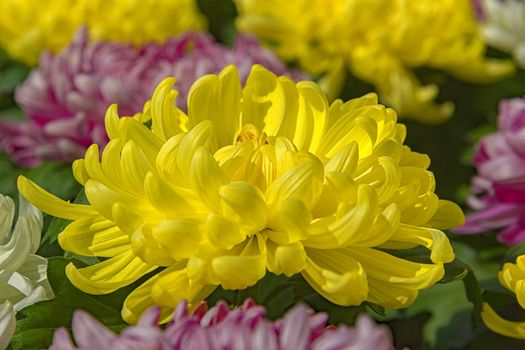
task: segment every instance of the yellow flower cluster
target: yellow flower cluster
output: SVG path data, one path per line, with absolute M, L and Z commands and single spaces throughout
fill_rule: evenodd
M 46 0 L 42 1 L 26 0 L 1 0 L 0 5 L 0 45 L 13 57 L 31 65 L 36 65 L 41 51 L 46 50 L 57 52 L 70 42 L 76 30 L 83 25 L 87 26 L 90 31 L 90 37 L 95 40 L 103 39 L 136 44 L 151 41 L 162 41 L 169 37 L 188 30 L 198 30 L 205 27 L 205 21 L 198 11 L 195 0 Z
M 119 118 L 115 104 L 106 113 L 106 128 L 110 141 L 99 157 L 98 145 L 92 145 L 84 157 L 73 164 L 74 176 L 84 186 L 89 205 L 66 203 L 21 176 L 18 183 L 21 193 L 42 210 L 52 215 L 74 220 L 59 236 L 61 247 L 77 254 L 109 258 L 85 269 L 69 265 L 66 272 L 72 283 L 85 292 L 96 294 L 110 293 L 161 267 L 165 267 L 130 294 L 123 305 L 123 318 L 134 323 L 147 307 L 157 303 L 169 312 L 182 298 L 194 304 L 208 295 L 219 285 L 226 289 L 244 289 L 257 283 L 268 271 L 289 276 L 300 273 L 313 288 L 327 299 L 339 305 L 356 305 L 366 300 L 391 308 L 405 307 L 412 303 L 420 290 L 436 283 L 444 274 L 443 264 L 455 259 L 447 236 L 438 229 L 462 225 L 464 215 L 455 204 L 437 198 L 433 173 L 427 170 L 430 158 L 403 145 L 406 133 L 393 110 L 378 104 L 376 94 L 370 94 L 344 103 L 338 99 L 330 105 L 316 83 L 304 81 L 297 84 L 287 77 L 277 77 L 265 68 L 255 65 L 242 88 L 236 67 L 229 66 L 218 75 L 205 75 L 193 84 L 189 94 L 187 115 L 175 106 L 174 77 L 160 83 L 141 114 Z M 428 247 L 431 261 L 423 263 L 396 257 L 390 252 L 417 247 Z M 151 130 L 143 123 L 151 119 Z
M 507 289 L 516 294 L 517 300 L 520 306 L 525 310 L 525 255 L 521 255 L 517 259 L 516 263 L 506 263 L 503 267 L 498 276 L 500 283 Z M 521 339 L 525 339 L 525 322 L 515 322 L 506 320 L 502 318 L 486 303 L 483 305 L 482 318 L 487 327 L 497 333 L 510 337 Z
M 472 12 L 470 0 L 289 0 L 235 0 L 240 16 L 237 21 L 237 26 L 241 31 L 253 33 L 271 45 L 282 58 L 291 61 L 298 61 L 301 66 L 314 75 L 326 74 L 323 83 L 328 94 L 335 96 L 339 93 L 347 69 L 360 79 L 375 86 L 383 102 L 395 108 L 399 114 L 427 122 L 440 122 L 445 120 L 453 113 L 453 103 L 436 104 L 435 100 L 439 90 L 435 84 L 421 85 L 412 69 L 419 67 L 428 67 L 443 70 L 469 82 L 480 83 L 491 82 L 513 72 L 514 68 L 510 62 L 484 58 L 485 48 Z

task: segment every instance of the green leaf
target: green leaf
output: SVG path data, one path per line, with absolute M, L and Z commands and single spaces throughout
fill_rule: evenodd
M 16 87 L 18 85 L 23 82 L 26 77 L 28 73 L 28 69 L 26 67 L 18 66 L 12 66 L 2 71 L 2 74 L 0 74 L 0 94 L 12 93 Z
M 474 308 L 473 313 L 473 323 L 476 328 L 480 326 L 482 322 L 481 317 L 481 312 L 483 304 L 482 291 L 473 270 L 469 269 L 469 270 L 463 281 L 467 298 L 473 305 Z
M 508 262 L 515 262 L 517 257 L 521 255 L 525 254 L 525 241 L 511 247 L 507 252 L 505 255 L 505 259 L 504 260 Z
M 383 306 L 368 302 L 365 302 L 365 305 L 369 308 L 376 314 L 379 316 L 384 317 L 386 316 L 386 310 Z
M 71 222 L 71 220 L 64 219 L 55 217 L 53 217 L 50 221 L 48 226 L 42 239 L 42 242 L 54 243 L 58 238 L 58 234 L 64 230 Z M 88 202 L 83 189 L 82 188 L 73 201 L 73 203 L 79 204 L 83 203 L 84 204 Z
M 9 106 L 8 108 L 0 110 L 0 118 L 6 121 L 22 121 L 26 119 L 26 117 L 24 113 L 19 106 Z
M 445 274 L 443 278 L 438 283 L 448 283 L 461 280 L 469 273 L 469 269 L 467 265 L 458 259 L 457 258 L 452 262 L 444 265 L 445 269 Z
M 16 200 L 18 199 L 18 192 L 16 183 L 18 176 L 23 175 L 29 178 L 50 192 L 66 200 L 73 199 L 79 191 L 81 186 L 76 181 L 73 176 L 70 164 L 63 164 L 47 162 L 33 169 L 27 169 L 19 168 L 10 161 L 8 156 L 4 154 L 0 154 L 0 193 L 7 195 Z
M 404 318 L 397 318 L 389 321 L 388 324 L 392 329 L 395 345 L 397 349 L 424 349 L 425 344 L 424 331 L 431 316 L 427 311 L 416 315 Z

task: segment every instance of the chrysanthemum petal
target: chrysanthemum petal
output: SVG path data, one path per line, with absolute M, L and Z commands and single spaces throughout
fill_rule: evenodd
M 258 234 L 247 242 L 238 255 L 224 255 L 213 259 L 211 263 L 213 274 L 217 277 L 224 289 L 244 289 L 254 284 L 264 276 L 266 272 L 266 249 Z
M 87 256 L 96 256 L 111 257 L 119 254 L 129 249 L 129 236 L 125 234 L 112 222 L 103 217 L 98 214 L 91 214 L 78 219 L 69 225 L 59 234 L 58 239 L 60 244 L 63 248 L 76 254 Z
M 525 323 L 521 322 L 514 322 L 506 320 L 502 318 L 486 303 L 484 303 L 483 308 L 481 315 L 483 321 L 488 328 L 495 332 L 509 337 L 521 339 L 525 339 Z
M 201 78 L 195 82 L 189 92 L 188 103 L 188 112 L 189 126 L 192 127 L 204 120 L 210 120 L 217 125 L 222 125 L 221 130 L 214 130 L 213 143 L 218 148 L 233 143 L 236 135 L 240 127 L 240 103 L 242 94 L 241 87 L 237 70 L 232 66 L 227 66 L 218 76 L 214 75 L 208 75 Z
M 78 269 L 71 263 L 66 266 L 66 274 L 70 281 L 78 288 L 91 294 L 107 294 L 132 283 L 149 272 L 153 271 L 156 267 L 143 262 L 130 251 L 116 256 L 104 261 L 88 267 Z
M 228 179 L 222 171 L 210 152 L 201 146 L 194 154 L 189 171 L 190 171 L 190 177 L 191 185 L 200 196 L 201 200 L 207 205 L 213 208 L 220 208 L 220 188 L 228 183 Z
M 18 188 L 21 193 L 28 201 L 48 214 L 66 219 L 74 220 L 93 213 L 93 208 L 87 205 L 73 204 L 65 201 L 49 193 L 33 182 L 23 176 L 19 176 L 17 182 Z
M 301 243 L 297 242 L 286 245 L 270 243 L 267 244 L 268 253 L 267 266 L 269 271 L 275 274 L 284 274 L 289 277 L 300 272 L 306 268 L 307 264 L 306 265 L 307 255 Z
M 321 252 L 308 251 L 307 267 L 301 272 L 303 276 L 310 285 L 319 293 L 329 300 L 339 305 L 349 306 L 350 305 L 358 305 L 366 299 L 368 295 L 368 289 L 367 274 L 361 264 L 350 256 L 336 253 L 325 254 Z
M 436 263 L 447 263 L 452 261 L 455 256 L 451 245 L 446 235 L 441 231 L 434 229 L 414 226 L 412 225 L 400 224 L 398 229 L 392 236 L 390 240 L 383 245 L 386 248 L 402 249 L 407 243 L 414 246 L 419 245 L 423 246 L 431 250 L 430 259 Z
M 285 93 L 280 81 L 273 73 L 258 65 L 254 65 L 251 70 L 243 90 L 242 120 L 244 124 L 252 124 L 269 135 L 276 135 L 284 121 L 285 113 L 289 107 L 283 102 Z
M 465 220 L 463 213 L 460 207 L 456 204 L 452 202 L 444 200 L 439 200 L 438 208 L 433 216 L 428 223 L 431 227 L 438 229 L 448 229 L 460 226 L 464 224 Z
M 369 278 L 386 283 L 400 286 L 408 290 L 417 290 L 430 287 L 443 277 L 444 271 L 443 265 L 418 263 L 395 257 L 379 250 L 367 248 L 346 248 L 345 253 L 353 257 L 361 263 L 365 269 Z
M 163 221 L 158 225 L 153 228 L 153 236 L 157 242 L 164 246 L 169 254 L 176 260 L 188 259 L 189 258 L 197 253 L 199 246 L 199 242 L 203 239 L 201 223 L 199 221 L 191 219 L 177 219 L 175 220 L 167 220 Z
M 242 182 L 234 182 L 220 187 L 219 192 L 223 205 L 223 215 L 227 217 L 238 217 L 242 227 L 247 233 L 251 234 L 259 232 L 266 226 L 267 220 L 267 208 L 264 195 L 258 188 L 248 183 Z

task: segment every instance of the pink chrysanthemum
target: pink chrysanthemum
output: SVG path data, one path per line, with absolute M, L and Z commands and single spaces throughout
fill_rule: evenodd
M 306 78 L 304 74 L 297 72 L 288 72 L 282 62 L 271 52 L 261 47 L 256 39 L 246 36 L 238 36 L 232 49 L 218 43 L 206 33 L 189 33 L 160 44 L 148 44 L 137 50 L 134 46 L 111 42 L 89 42 L 87 30 L 82 28 L 77 34 L 73 42 L 58 55 L 46 53 L 42 55 L 39 68 L 32 72 L 26 82 L 17 89 L 15 99 L 29 118 L 27 122 L 17 123 L 0 122 L 0 143 L 5 152 L 11 155 L 14 162 L 27 167 L 37 166 L 43 159 L 67 162 L 82 156 L 89 145 L 96 143 L 103 146 L 107 141 L 104 129 L 104 114 L 110 104 L 117 103 L 121 114 L 130 115 L 142 111 L 142 107 L 160 81 L 167 76 L 175 76 L 178 81 L 175 87 L 179 92 L 178 107 L 185 109 L 188 89 L 196 79 L 205 74 L 216 73 L 229 64 L 237 65 L 242 80 L 247 78 L 252 65 L 258 63 L 280 75 L 289 75 L 298 80 Z
M 326 313 L 315 313 L 300 303 L 286 313 L 283 319 L 274 322 L 264 319 L 265 308 L 248 299 L 241 307 L 231 310 L 226 303 L 220 302 L 208 311 L 204 303 L 192 314 L 187 313 L 187 304 L 183 301 L 177 306 L 173 319 L 164 330 L 158 327 L 159 311 L 156 307 L 145 312 L 138 324 L 127 328 L 119 335 L 114 334 L 86 312 L 76 311 L 73 318 L 72 329 L 76 346 L 72 342 L 65 328 L 56 329 L 51 350 L 96 349 L 103 350 L 138 349 L 154 349 L 165 350 L 178 349 L 213 350 L 217 349 L 246 350 L 270 350 L 274 349 L 317 350 L 380 350 L 393 349 L 390 332 L 386 326 L 379 326 L 366 315 L 359 315 L 354 329 L 343 325 L 336 327 L 326 325 L 328 317 Z
M 487 135 L 476 145 L 476 153 L 474 159 L 474 163 L 478 173 L 471 181 L 471 195 L 466 203 L 476 211 L 467 216 L 465 225 L 454 231 L 458 233 L 472 234 L 485 232 L 495 229 L 501 229 L 498 235 L 499 240 L 506 244 L 511 245 L 525 240 L 525 99 L 517 98 L 504 101 L 500 104 L 498 126 L 498 132 Z

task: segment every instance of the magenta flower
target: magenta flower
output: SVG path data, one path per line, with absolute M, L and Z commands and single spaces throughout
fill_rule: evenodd
M 525 99 L 517 98 L 501 102 L 500 107 L 498 125 L 499 131 L 488 135 L 481 139 L 476 148 L 474 163 L 478 173 L 471 181 L 471 195 L 466 202 L 476 211 L 467 216 L 465 225 L 455 230 L 455 232 L 469 234 L 480 233 L 495 229 L 501 229 L 498 235 L 498 239 L 505 244 L 512 245 L 525 240 Z
M 366 315 L 359 315 L 354 329 L 343 325 L 336 327 L 326 325 L 328 317 L 326 313 L 315 313 L 300 303 L 286 313 L 283 319 L 274 322 L 264 319 L 265 308 L 254 304 L 252 300 L 247 300 L 242 307 L 230 310 L 226 303 L 220 302 L 208 311 L 204 303 L 192 314 L 187 313 L 187 303 L 180 302 L 171 321 L 164 330 L 158 326 L 159 318 L 159 309 L 153 308 L 144 313 L 138 324 L 127 328 L 119 335 L 113 333 L 84 311 L 76 311 L 73 317 L 72 328 L 76 346 L 72 342 L 65 328 L 56 329 L 51 350 L 96 349 L 104 350 L 137 349 L 150 349 L 169 350 L 173 349 L 218 350 L 223 349 L 238 350 L 269 350 L 276 349 L 313 350 L 374 350 L 393 349 L 390 332 L 386 326 L 379 326 Z
M 89 145 L 96 143 L 103 146 L 107 141 L 104 129 L 104 114 L 110 104 L 117 102 L 120 114 L 131 115 L 142 111 L 143 104 L 151 96 L 155 86 L 166 76 L 175 76 L 178 80 L 175 87 L 180 93 L 177 103 L 180 108 L 185 109 L 188 90 L 196 79 L 205 74 L 216 73 L 229 64 L 237 64 L 242 79 L 247 79 L 251 65 L 259 63 L 279 75 L 287 74 L 298 80 L 307 78 L 302 72 L 287 72 L 285 65 L 270 51 L 262 48 L 256 39 L 246 36 L 238 36 L 232 49 L 218 43 L 206 33 L 188 33 L 161 44 L 149 44 L 137 49 L 132 46 L 111 42 L 90 43 L 85 27 L 76 34 L 74 41 L 58 55 L 44 53 L 41 58 L 40 65 L 17 90 L 15 100 L 29 118 L 28 122 L 18 123 L 0 122 L 0 144 L 5 152 L 11 155 L 14 162 L 27 167 L 37 166 L 43 159 L 68 162 L 82 156 Z

